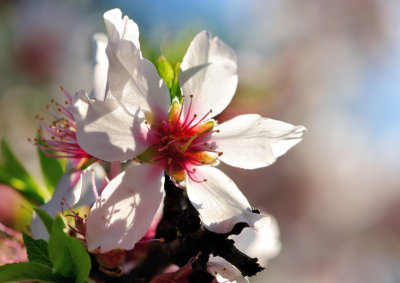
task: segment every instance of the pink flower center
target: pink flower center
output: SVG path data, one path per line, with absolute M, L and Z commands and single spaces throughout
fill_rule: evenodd
M 174 182 L 182 182 L 185 178 L 186 174 L 195 182 L 207 181 L 204 179 L 200 180 L 196 175 L 196 166 L 209 165 L 215 164 L 218 158 L 222 153 L 215 150 L 210 135 L 220 130 L 213 130 L 216 123 L 212 120 L 205 121 L 212 111 L 207 112 L 202 118 L 197 119 L 197 114 L 187 115 L 183 117 L 183 109 L 177 101 L 173 101 L 169 116 L 169 121 L 163 121 L 158 125 L 150 124 L 146 122 L 150 133 L 154 135 L 155 141 L 151 147 L 143 154 L 138 157 L 149 154 L 151 158 L 147 158 L 149 162 L 164 162 L 165 171 L 172 178 Z M 187 113 L 191 113 L 192 99 Z

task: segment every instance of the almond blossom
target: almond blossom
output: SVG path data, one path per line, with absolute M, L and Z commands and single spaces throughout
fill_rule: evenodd
M 70 94 L 61 86 L 61 89 L 65 97 L 64 103 L 56 102 L 53 98 L 51 101 L 52 107 L 48 106 L 47 108 L 54 118 L 53 122 L 49 124 L 45 123 L 44 119 L 37 117 L 37 121 L 40 126 L 39 133 L 39 140 L 35 139 L 34 142 L 43 152 L 47 156 L 58 158 L 69 158 L 66 170 L 56 187 L 51 199 L 39 208 L 44 210 L 54 218 L 58 212 L 63 210 L 62 202 L 71 207 L 82 205 L 92 205 L 105 183 L 105 171 L 101 165 L 96 164 L 99 159 L 90 155 L 82 149 L 78 143 L 76 133 L 76 123 L 71 108 L 73 100 Z M 93 90 L 90 96 L 100 100 L 104 100 L 106 95 L 106 89 L 108 62 L 105 52 L 107 41 L 105 34 L 94 34 L 93 39 Z M 34 212 L 31 223 L 31 231 L 34 238 L 48 239 L 49 235 L 44 225 L 37 214 Z
M 107 55 L 109 63 L 108 72 L 108 86 L 110 91 L 104 101 L 91 98 L 81 91 L 74 96 L 74 117 L 76 122 L 78 144 L 90 155 L 105 161 L 121 161 L 134 160 L 138 162 L 114 178 L 105 189 L 92 208 L 87 221 L 86 238 L 89 250 L 109 251 L 113 249 L 131 249 L 146 232 L 163 199 L 164 171 L 178 186 L 185 189 L 191 202 L 199 213 L 203 226 L 216 233 L 228 233 L 238 222 L 245 222 L 251 227 L 258 229 L 267 224 L 267 218 L 253 212 L 249 202 L 230 178 L 216 167 L 220 161 L 239 168 L 252 169 L 268 166 L 301 140 L 305 128 L 262 117 L 256 114 L 241 115 L 219 125 L 213 118 L 227 107 L 235 93 L 238 81 L 236 57 L 234 51 L 223 42 L 206 31 L 200 32 L 192 41 L 183 59 L 180 69 L 179 78 L 183 99 L 170 101 L 169 91 L 164 81 L 160 78 L 154 65 L 141 55 L 138 26 L 117 8 L 104 14 L 108 35 Z

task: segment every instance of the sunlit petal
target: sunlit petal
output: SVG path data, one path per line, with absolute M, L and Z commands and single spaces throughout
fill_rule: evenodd
M 211 166 L 200 166 L 196 168 L 196 175 L 192 178 L 197 178 L 197 180 L 187 177 L 186 180 L 188 197 L 193 205 L 199 213 L 203 226 L 212 231 L 218 233 L 226 233 L 231 231 L 235 224 L 242 222 L 249 224 L 251 228 L 262 216 L 252 212 L 251 206 L 246 198 L 230 178 L 218 169 Z
M 215 133 L 212 138 L 215 143 L 216 150 L 223 153 L 219 160 L 233 166 L 248 169 L 254 169 L 270 165 L 279 157 L 288 151 L 292 147 L 301 141 L 303 134 L 306 129 L 302 126 L 294 126 L 290 124 L 272 119 L 264 118 L 256 114 L 249 114 L 247 115 L 241 115 L 219 125 L 217 128 L 219 132 Z
M 79 145 L 89 154 L 105 161 L 125 161 L 133 157 L 144 150 L 146 146 L 143 141 L 146 129 L 142 126 L 140 115 L 136 117 L 125 111 L 115 99 L 110 96 L 104 102 L 92 100 L 83 92 L 79 92 L 75 95 L 74 102 L 74 115 L 77 127 L 77 137 Z
M 191 116 L 196 113 L 200 118 L 212 109 L 212 113 L 210 114 L 210 118 L 222 112 L 230 102 L 235 93 L 238 81 L 236 57 L 234 51 L 217 37 L 212 38 L 211 34 L 206 31 L 202 31 L 192 41 L 183 59 L 181 66 L 181 71 L 179 77 L 182 91 L 185 96 L 184 98 L 185 114 Z M 193 94 L 193 105 L 189 111 L 190 98 L 190 94 Z
M 143 237 L 148 229 L 157 211 L 160 206 L 164 195 L 163 186 L 164 180 L 162 168 L 155 166 L 140 164 L 142 165 L 133 166 L 117 176 L 110 182 L 94 205 L 88 217 L 86 231 L 86 238 L 89 252 L 99 248 L 102 253 L 115 249 L 132 249 L 137 241 Z

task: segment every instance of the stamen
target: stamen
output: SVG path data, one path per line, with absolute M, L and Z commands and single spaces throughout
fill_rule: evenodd
M 188 97 L 190 97 L 190 101 L 189 106 L 187 112 L 187 114 L 184 120 L 184 122 L 182 126 L 182 128 L 185 127 L 187 122 L 189 118 L 187 117 L 189 117 L 192 105 L 193 98 L 193 94 L 192 94 Z M 183 109 L 183 104 L 182 107 Z
M 197 121 L 194 125 L 187 129 L 188 131 L 193 129 L 194 128 L 206 119 L 207 116 L 211 113 L 212 113 L 212 109 L 210 109 L 210 111 L 205 114 L 202 118 Z
M 194 114 L 193 117 L 187 125 L 181 128 L 182 131 L 188 130 L 186 129 L 192 124 L 190 123 L 194 123 L 192 122 L 197 118 L 197 114 Z
M 62 204 L 62 210 L 64 205 L 67 206 L 68 210 L 72 212 L 71 213 L 76 217 L 80 217 L 79 216 L 69 205 L 66 201 L 65 197 L 61 199 L 64 201 L 60 203 Z M 64 212 L 63 213 L 64 215 Z
M 64 217 L 70 217 L 74 218 L 75 224 L 78 227 L 72 227 L 68 222 L 68 226 L 72 232 L 73 231 L 75 233 L 85 237 L 85 233 L 86 219 L 79 216 L 79 213 L 76 212 L 70 207 L 65 198 L 63 198 L 63 200 L 61 203 L 61 210 Z M 65 214 L 64 207 L 64 205 L 67 206 L 68 210 L 71 213 L 69 214 Z
M 91 173 L 92 173 L 91 180 L 93 193 L 96 201 L 97 201 L 98 197 L 99 197 L 98 194 L 96 185 L 95 180 L 94 168 L 93 170 L 92 168 Z
M 183 110 L 183 105 L 181 105 L 179 114 L 174 126 L 172 131 L 175 131 L 177 128 L 180 122 Z M 184 97 L 183 95 L 182 97 Z
M 151 125 L 150 127 L 148 121 L 146 121 L 144 122 L 146 126 L 150 133 L 151 133 L 159 137 L 163 137 L 164 136 L 160 133 L 152 129 L 151 130 Z
M 110 183 L 110 179 L 108 178 L 106 174 L 104 174 L 104 177 L 108 185 Z

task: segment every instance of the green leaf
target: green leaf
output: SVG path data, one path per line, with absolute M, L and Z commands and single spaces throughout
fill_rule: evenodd
M 46 211 L 38 208 L 36 208 L 35 211 L 38 215 L 46 228 L 46 229 L 49 234 L 51 233 L 54 220 L 53 219 Z
M 25 233 L 23 231 L 23 238 L 27 251 L 27 255 L 30 262 L 36 262 L 48 265 L 48 266 L 52 267 L 52 264 L 49 257 L 48 252 L 48 246 L 47 242 L 41 239 L 36 240 L 31 237 Z
M 6 141 L 3 139 L 1 143 L 2 154 L 4 161 L 0 169 L 3 171 L 0 177 L 2 182 L 11 186 L 16 189 L 27 199 L 32 202 L 36 204 L 43 204 L 46 196 L 46 192 L 41 189 L 27 171 L 17 158 Z
M 178 98 L 180 103 L 182 103 L 182 95 L 179 82 L 179 75 L 180 63 L 177 63 L 175 67 L 175 73 L 173 82 L 172 86 L 170 90 L 171 101 L 176 97 Z
M 7 168 L 8 172 L 12 174 L 15 177 L 26 182 L 27 183 L 31 183 L 37 186 L 34 180 L 19 161 L 14 154 L 6 141 L 3 138 L 2 143 L 2 152 L 5 164 L 6 169 Z
M 81 242 L 78 240 L 74 238 L 69 238 L 69 249 L 71 253 L 72 258 L 75 265 L 76 282 L 80 283 L 80 282 L 84 283 L 89 276 L 91 267 L 91 262 L 90 257 L 88 253 Z
M 72 282 L 66 278 L 64 278 L 58 274 L 53 273 L 52 268 L 48 265 L 36 262 L 23 262 L 21 263 L 16 263 L 8 264 L 0 266 L 0 282 L 19 282 L 26 281 L 49 282 Z
M 65 163 L 64 165 L 60 158 L 56 158 L 50 157 L 45 155 L 42 150 L 38 147 L 37 149 L 43 176 L 46 186 L 50 193 L 53 193 L 59 181 L 65 170 Z M 44 143 L 39 139 L 41 138 L 37 138 L 39 144 L 40 143 Z
M 49 253 L 50 259 L 56 271 L 66 277 L 76 277 L 76 282 L 84 282 L 88 278 L 91 266 L 90 258 L 82 243 L 78 240 L 70 237 L 63 232 L 64 224 L 63 220 L 58 215 L 54 221 L 49 241 Z
M 162 56 L 161 56 L 156 63 L 157 70 L 160 76 L 165 82 L 168 88 L 171 90 L 173 84 L 174 76 L 174 71 L 172 67 L 166 59 Z

